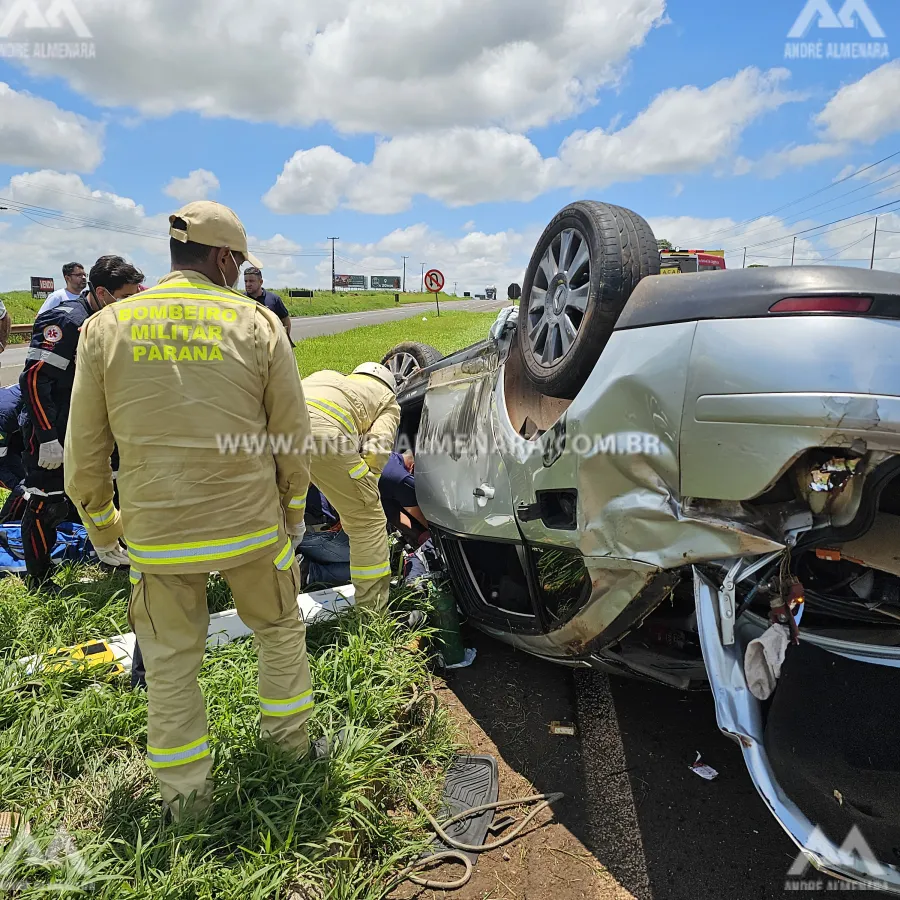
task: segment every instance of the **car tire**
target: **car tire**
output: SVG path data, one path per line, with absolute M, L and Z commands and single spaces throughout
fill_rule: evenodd
M 402 386 L 411 376 L 422 369 L 440 361 L 444 357 L 437 349 L 427 344 L 415 342 L 405 342 L 395 346 L 384 357 L 382 362 L 394 375 L 397 381 L 398 387 Z
M 519 310 L 517 339 L 528 379 L 545 396 L 574 399 L 596 364 L 631 293 L 642 278 L 660 273 L 660 258 L 656 239 L 647 221 L 627 208 L 591 201 L 578 201 L 564 208 L 550 222 L 536 246 L 526 272 Z

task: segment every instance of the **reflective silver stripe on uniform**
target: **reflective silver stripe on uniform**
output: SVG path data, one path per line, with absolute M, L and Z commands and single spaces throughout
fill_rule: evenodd
M 314 706 L 311 689 L 295 697 L 284 700 L 271 700 L 260 697 L 260 707 L 263 714 L 271 716 L 281 717 L 293 715 L 305 710 L 310 709 Z
M 292 510 L 306 510 L 307 500 L 305 496 L 300 497 L 296 496 L 291 499 L 288 508 Z
M 328 401 L 317 398 L 307 397 L 307 406 L 325 415 L 344 427 L 350 434 L 354 434 L 357 430 L 351 413 L 339 406 Z
M 160 299 L 216 299 L 248 306 L 256 307 L 256 302 L 236 293 L 232 294 L 225 293 L 220 288 L 217 292 L 212 285 L 209 290 L 203 286 L 180 282 L 171 282 L 156 286 L 129 298 L 129 300 Z
M 374 580 L 391 574 L 390 561 L 384 563 L 372 566 L 350 566 L 351 579 L 358 580 Z
M 114 520 L 116 511 L 112 500 L 100 513 L 88 513 L 93 523 L 98 527 L 102 527 Z
M 363 461 L 352 468 L 351 468 L 349 473 L 351 478 L 354 480 L 359 480 L 365 477 L 370 471 L 369 466 Z
M 283 571 L 290 568 L 294 560 L 292 544 L 290 540 L 288 540 L 285 546 L 275 559 L 274 562 L 276 568 Z
M 129 544 L 128 549 L 129 555 L 133 563 L 147 565 L 175 565 L 186 562 L 209 561 L 234 557 L 250 551 L 274 544 L 278 538 L 278 526 L 266 530 L 232 539 L 176 545 L 143 545 Z
M 204 735 L 201 739 L 180 747 L 172 748 L 161 748 L 147 747 L 147 754 L 148 764 L 153 768 L 165 768 L 183 765 L 196 761 L 210 755 L 210 750 L 208 740 L 208 735 Z
M 136 585 L 141 582 L 142 578 L 142 574 L 137 570 L 131 567 L 129 577 L 131 584 Z
M 71 361 L 49 350 L 42 350 L 38 348 L 31 348 L 27 351 L 26 360 L 47 362 L 46 363 L 62 370 L 66 370 Z

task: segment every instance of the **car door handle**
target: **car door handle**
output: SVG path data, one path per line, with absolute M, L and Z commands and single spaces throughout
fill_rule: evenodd
M 516 515 L 520 522 L 526 523 L 537 520 L 541 518 L 541 512 L 539 504 L 528 504 L 523 501 L 516 507 Z
M 478 498 L 493 499 L 495 495 L 495 490 L 491 485 L 484 484 L 473 491 L 473 496 Z

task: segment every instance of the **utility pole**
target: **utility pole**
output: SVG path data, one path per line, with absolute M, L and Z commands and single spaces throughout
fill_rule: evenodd
M 454 296 L 458 295 L 457 294 L 457 286 L 458 282 L 454 282 Z
M 746 246 L 744 249 L 743 262 L 742 268 L 746 268 L 747 250 Z
M 870 270 L 874 268 L 878 225 L 878 217 L 876 217 L 875 222 L 875 229 L 873 237 L 872 254 L 871 252 Z
M 425 293 L 424 284 L 424 278 L 425 262 L 421 263 L 422 270 L 421 281 L 421 293 Z
M 332 294 L 336 293 L 335 284 L 335 242 L 341 239 L 338 237 L 330 237 L 326 239 L 332 242 Z
M 402 256 L 403 262 L 403 289 L 404 294 L 406 291 L 406 260 L 410 257 L 406 256 Z
M 796 236 L 794 236 L 793 241 L 792 251 L 791 264 L 792 268 L 794 265 L 795 254 L 796 242 Z

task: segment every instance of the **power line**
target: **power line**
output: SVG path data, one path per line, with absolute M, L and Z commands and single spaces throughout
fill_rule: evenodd
M 736 231 L 754 222 L 781 211 L 827 191 L 839 185 L 860 175 L 865 172 L 882 164 L 895 157 L 900 156 L 900 149 L 875 162 L 802 197 L 796 199 L 774 209 L 740 223 L 709 233 L 707 237 L 693 243 L 701 245 L 710 238 L 732 231 Z
M 749 234 L 757 233 L 776 227 L 780 224 L 793 224 L 802 220 L 807 214 L 823 207 L 827 207 L 843 198 L 867 189 L 876 184 L 889 178 L 899 178 L 900 170 L 893 171 L 858 188 L 792 214 L 793 222 L 781 223 L 773 223 L 743 234 L 742 238 Z M 844 204 L 833 206 L 822 212 L 829 212 L 851 205 L 855 202 L 872 198 L 888 192 L 900 190 L 900 179 L 898 182 L 878 191 L 863 196 Z
M 822 258 L 818 261 L 824 262 L 833 259 L 837 257 L 850 248 L 868 240 L 871 234 L 865 234 L 860 238 L 842 247 L 828 256 Z
M 146 230 L 130 225 L 86 218 L 50 208 L 44 207 L 4 198 L 0 198 L 0 202 L 10 204 L 9 209 L 22 215 L 30 221 L 42 227 L 60 231 L 72 231 L 87 228 L 154 240 L 167 241 L 168 237 L 157 232 Z M 326 251 L 284 251 L 250 248 L 253 252 L 262 255 L 305 258 L 322 258 L 328 255 Z M 53 227 L 35 218 L 35 216 L 62 222 L 72 222 L 75 227 L 66 229 Z
M 786 243 L 793 238 L 823 229 L 840 230 L 840 228 L 849 227 L 853 224 L 860 224 L 849 221 L 875 212 L 900 204 L 900 199 L 876 207 L 820 225 L 799 231 L 792 235 L 777 238 L 755 244 L 747 245 L 751 250 L 755 247 L 769 246 L 773 244 Z M 830 228 L 848 221 L 849 225 L 842 225 L 838 228 Z M 741 248 L 733 248 L 726 252 L 738 252 Z M 822 233 L 831 233 L 827 231 Z
M 33 185 L 37 190 L 49 192 L 72 197 L 78 199 L 122 208 L 116 201 L 100 197 L 88 196 L 83 194 L 52 187 L 29 180 L 21 176 L 14 176 L 17 184 Z
M 743 240 L 749 235 L 756 234 L 767 231 L 777 227 L 783 227 L 793 225 L 803 221 L 806 214 L 811 210 L 806 210 L 798 214 L 798 218 L 793 218 L 789 221 L 774 223 L 750 230 L 740 236 Z M 831 212 L 853 204 L 861 200 L 867 200 L 885 193 L 900 190 L 897 185 L 892 185 L 881 190 L 846 203 L 831 207 L 831 209 L 823 211 Z M 834 198 L 821 206 L 841 198 Z
M 394 273 L 397 267 L 396 265 L 386 268 L 377 268 L 366 266 L 367 271 L 371 273 Z M 341 261 L 355 267 L 363 265 L 357 260 L 353 260 L 338 254 L 336 258 Z

